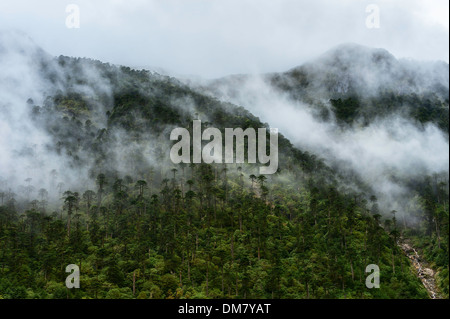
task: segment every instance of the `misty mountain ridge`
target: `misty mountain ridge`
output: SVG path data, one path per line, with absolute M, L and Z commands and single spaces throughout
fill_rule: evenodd
M 13 31 L 9 30 L 8 31 L 0 30 L 0 54 L 4 55 L 8 53 L 20 54 L 25 55 L 40 55 L 48 55 L 25 33 L 17 30 Z
M 53 160 L 63 167 L 84 168 L 83 173 L 74 175 L 68 180 L 81 177 L 88 180 L 103 170 L 111 170 L 131 175 L 137 168 L 158 167 L 164 157 L 160 146 L 152 147 L 157 140 L 169 149 L 168 136 L 170 129 L 179 126 L 188 128 L 196 112 L 209 125 L 217 127 L 248 127 L 267 126 L 258 117 L 261 98 L 274 99 L 274 105 L 285 98 L 302 103 L 322 120 L 330 121 L 334 118 L 349 126 L 363 114 L 367 117 L 366 126 L 374 121 L 380 110 L 386 110 L 386 105 L 392 104 L 404 108 L 405 101 L 417 103 L 419 112 L 415 116 L 424 123 L 433 123 L 448 131 L 448 103 L 440 93 L 439 85 L 448 86 L 448 74 L 444 76 L 443 68 L 436 68 L 435 64 L 403 63 L 383 49 L 373 49 L 354 44 L 344 44 L 327 52 L 317 59 L 284 73 L 264 75 L 256 78 L 264 84 L 254 85 L 253 76 L 232 76 L 210 82 L 201 86 L 190 83 L 186 85 L 174 78 L 143 70 L 140 71 L 87 59 L 63 57 L 52 58 L 41 49 L 26 35 L 19 33 L 2 33 L 3 61 L 19 61 L 18 65 L 29 69 L 17 73 L 18 68 L 0 74 L 2 95 L 10 97 L 3 100 L 2 108 L 18 103 L 12 115 L 18 124 L 7 124 L 11 132 L 19 130 L 35 137 L 34 143 L 25 138 L 17 143 L 16 150 L 22 145 L 46 145 L 40 152 L 47 157 L 54 153 L 67 159 L 63 162 Z M 294 140 L 295 147 L 281 135 L 282 168 L 291 167 L 292 154 L 296 153 L 297 165 L 310 171 L 318 165 L 310 156 L 310 152 L 325 158 L 329 165 L 337 165 L 332 159 L 336 154 L 300 145 Z M 418 98 L 415 92 L 407 101 L 395 81 L 409 82 L 408 90 L 425 92 Z M 425 85 L 423 80 L 417 81 L 417 72 L 425 75 L 424 68 L 436 82 L 432 85 Z M 391 83 L 387 97 L 380 94 L 373 96 L 376 88 L 379 92 L 387 83 Z M 388 107 L 383 116 L 387 117 L 398 114 Z M 6 154 L 12 154 L 11 145 L 4 145 Z M 38 169 L 40 165 L 27 163 L 26 166 Z M 33 118 L 31 122 L 19 120 L 29 116 Z M 302 135 L 288 137 L 304 139 L 310 137 Z M 389 80 L 377 81 L 373 80 L 382 76 Z M 415 72 L 411 65 L 422 65 Z M 349 164 L 335 166 L 338 171 Z M 433 95 L 434 101 L 430 103 L 428 95 Z M 19 154 L 28 154 L 28 151 L 19 150 Z M 280 132 L 287 131 L 288 127 L 282 127 Z M 371 94 L 366 94 L 369 88 L 374 90 Z M 412 163 L 420 163 L 421 157 Z M 7 162 L 14 162 L 12 157 Z
M 384 90 L 394 90 L 398 94 L 416 93 L 421 94 L 432 91 L 448 92 L 449 80 L 449 64 L 443 61 L 416 61 L 412 59 L 398 59 L 385 49 L 368 47 L 352 43 L 346 43 L 331 49 L 315 59 L 293 68 L 285 72 L 264 74 L 262 75 L 264 79 L 284 90 L 292 90 L 302 92 L 306 94 L 311 91 L 316 94 L 320 93 L 326 97 L 331 98 L 338 96 L 355 94 L 368 95 L 378 94 Z M 251 75 L 231 75 L 226 77 L 211 81 L 211 87 L 218 86 L 229 81 L 243 82 Z M 444 93 L 441 97 L 446 98 Z
M 427 292 L 408 265 L 408 261 L 397 245 L 400 234 L 420 234 L 430 248 L 430 257 L 439 268 L 440 287 L 448 295 L 448 98 L 448 78 L 437 65 L 396 60 L 388 51 L 345 44 L 326 53 L 316 60 L 284 73 L 233 76 L 213 81 L 189 81 L 85 58 L 50 57 L 23 34 L 5 33 L 0 36 L 0 219 L 1 257 L 0 293 L 8 297 L 50 297 L 65 298 L 74 292 L 79 297 L 104 298 L 135 297 L 135 287 L 142 298 L 186 297 L 301 298 L 427 298 Z M 279 131 L 279 171 L 271 176 L 258 175 L 259 165 L 221 165 L 217 164 L 175 165 L 170 161 L 170 131 L 180 126 L 192 132 L 192 120 L 202 119 L 203 127 L 228 128 L 278 127 Z M 81 289 L 69 292 L 60 282 L 62 269 L 73 260 L 83 260 L 83 269 L 91 269 Z M 368 263 L 377 263 L 383 274 L 383 289 L 367 290 L 362 279 Z
M 11 69 L 2 68 L 0 76 L 0 96 L 4 97 L 0 103 L 0 108 L 8 111 L 0 116 L 1 126 L 6 132 L 2 140 L 1 175 L 12 185 L 16 185 L 29 178 L 51 189 L 58 184 L 57 180 L 49 181 L 50 171 L 58 172 L 60 180 L 65 180 L 66 187 L 92 184 L 92 179 L 101 172 L 113 174 L 143 176 L 152 170 L 158 173 L 157 180 L 161 181 L 172 166 L 169 157 L 170 144 L 169 133 L 175 127 L 189 127 L 198 115 L 206 126 L 225 127 L 263 127 L 267 125 L 244 109 L 195 92 L 174 78 L 143 70 L 133 70 L 127 67 L 111 65 L 89 59 L 71 58 L 62 56 L 50 59 L 27 38 L 19 36 L 15 45 L 11 45 L 1 61 L 11 63 Z M 308 172 L 324 164 L 316 163 L 314 157 L 293 148 L 287 140 L 280 136 L 281 157 L 297 157 L 297 165 L 308 167 Z M 10 170 L 6 168 L 19 166 L 27 167 L 27 171 Z M 18 35 L 9 33 L 5 37 L 11 37 L 3 43 L 8 44 Z
M 304 76 L 311 79 L 310 82 L 325 84 L 325 88 L 333 95 L 363 94 L 365 93 L 374 95 L 386 90 L 394 90 L 398 94 L 404 94 L 415 93 L 422 94 L 432 91 L 448 91 L 449 81 L 449 65 L 443 61 L 429 62 L 424 62 L 402 59 L 397 59 L 385 49 L 370 48 L 355 44 L 343 44 L 327 52 L 317 59 L 300 67 L 288 71 L 285 75 L 293 79 Z M 314 87 L 313 90 L 320 90 L 320 87 Z
M 448 135 L 449 65 L 442 61 L 424 62 L 407 59 L 397 59 L 385 49 L 377 49 L 355 44 L 343 44 L 328 51 L 316 59 L 285 72 L 256 75 L 233 75 L 210 81 L 188 81 L 189 84 L 205 93 L 239 105 L 252 104 L 252 101 L 258 101 L 261 92 L 269 91 L 311 108 L 318 118 L 327 121 L 333 118 L 344 124 L 368 125 L 378 119 L 400 114 L 404 117 L 411 118 L 422 124 L 435 123 Z
M 234 104 L 241 105 L 282 131 L 296 147 L 308 150 L 325 158 L 326 163 L 345 175 L 356 174 L 384 195 L 387 205 L 398 203 L 410 197 L 410 191 L 404 184 L 416 184 L 415 177 L 438 172 L 448 172 L 449 108 L 448 94 L 449 90 L 448 64 L 444 62 L 422 62 L 396 58 L 385 49 L 376 49 L 354 44 L 343 44 L 325 53 L 316 59 L 283 73 L 275 73 L 256 75 L 234 75 L 210 81 L 191 81 L 187 83 L 203 93 Z

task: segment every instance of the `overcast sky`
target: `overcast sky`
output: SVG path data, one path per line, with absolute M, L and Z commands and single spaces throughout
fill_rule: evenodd
M 27 33 L 43 48 L 52 55 L 65 55 L 95 58 L 107 62 L 138 67 L 160 67 L 175 74 L 196 75 L 209 78 L 238 73 L 255 73 L 287 70 L 315 57 L 336 45 L 347 42 L 353 42 L 374 47 L 386 48 L 397 57 L 409 57 L 421 60 L 449 60 L 449 0 L 313 0 L 98 0 L 94 1 L 80 0 L 0 0 L 0 30 L 18 29 Z M 70 29 L 66 27 L 66 8 L 67 4 L 77 4 L 80 9 L 80 29 Z M 366 21 L 368 14 L 365 8 L 370 4 L 377 4 L 380 10 L 380 28 L 367 28 Z

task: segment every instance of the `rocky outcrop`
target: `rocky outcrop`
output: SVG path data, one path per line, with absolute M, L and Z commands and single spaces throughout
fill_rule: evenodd
M 407 256 L 411 261 L 416 271 L 417 276 L 422 282 L 429 294 L 431 299 L 443 299 L 441 295 L 439 294 L 435 278 L 435 271 L 430 267 L 426 261 L 422 259 L 417 251 L 411 244 L 408 240 L 403 239 L 398 242 L 398 244 Z

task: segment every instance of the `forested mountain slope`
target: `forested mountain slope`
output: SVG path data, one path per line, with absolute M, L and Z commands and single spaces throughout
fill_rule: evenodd
M 422 124 L 432 122 L 448 133 L 449 75 L 449 64 L 441 61 L 426 62 L 403 59 L 397 59 L 384 49 L 375 49 L 353 44 L 344 44 L 329 51 L 316 59 L 283 73 L 264 74 L 258 77 L 264 82 L 281 93 L 286 93 L 291 99 L 312 105 L 324 120 L 329 120 L 332 113 L 341 123 L 367 125 L 380 117 L 388 117 L 398 113 L 411 118 Z M 245 75 L 235 75 L 203 83 L 202 89 L 221 98 L 228 99 L 239 103 L 242 99 L 239 95 L 248 94 L 248 90 L 242 90 L 243 87 L 250 87 L 254 84 L 255 76 Z M 325 107 L 327 102 L 331 103 L 331 108 Z
M 0 38 L 0 165 L 0 296 L 4 298 L 426 298 L 427 294 L 396 242 L 399 237 L 412 232 L 424 241 L 439 268 L 448 269 L 448 188 L 443 182 L 437 186 L 432 179 L 421 182 L 414 207 L 416 223 L 398 220 L 395 212 L 382 211 L 369 183 L 327 164 L 326 159 L 293 145 L 287 138 L 280 136 L 279 170 L 276 175 L 260 176 L 256 165 L 215 164 L 174 165 L 169 161 L 170 131 L 177 126 L 191 129 L 193 119 L 200 118 L 206 126 L 225 128 L 269 127 L 243 107 L 204 94 L 172 78 L 144 70 L 140 71 L 86 59 L 64 57 L 52 58 L 25 36 L 2 34 Z M 65 267 L 70 264 L 78 264 L 81 272 L 81 289 L 65 289 Z M 370 264 L 380 265 L 381 289 L 367 289 L 365 267 Z M 448 295 L 448 270 L 443 275 L 442 289 Z

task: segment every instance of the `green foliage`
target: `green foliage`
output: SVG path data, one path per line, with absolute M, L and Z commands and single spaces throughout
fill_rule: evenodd
M 352 97 L 344 100 L 340 99 L 335 100 L 331 99 L 330 101 L 334 112 L 338 121 L 341 121 L 345 123 L 350 124 L 356 119 L 358 115 L 358 111 L 360 107 L 359 103 L 357 99 Z
M 36 198 L 16 203 L 13 193 L 0 190 L 0 296 L 4 298 L 137 298 L 141 299 L 180 298 L 426 298 L 427 294 L 395 242 L 400 232 L 394 221 L 385 223 L 375 198 L 368 199 L 366 195 L 342 187 L 348 179 L 325 165 L 322 159 L 296 148 L 283 136 L 279 137 L 280 165 L 278 174 L 266 177 L 256 176 L 253 166 L 183 165 L 168 168 L 162 164 L 168 144 L 167 128 L 175 125 L 191 129 L 192 120 L 198 116 L 216 127 L 268 127 L 243 108 L 221 102 L 194 91 L 171 78 L 147 72 L 115 67 L 95 61 L 59 57 L 58 62 L 67 69 L 72 86 L 84 83 L 81 61 L 95 68 L 112 85 L 113 99 L 100 91 L 88 96 L 67 92 L 48 97 L 43 106 L 29 105 L 34 121 L 46 128 L 53 140 L 48 150 L 69 156 L 72 168 L 91 168 L 89 174 L 95 189 L 66 190 L 62 184 Z M 448 293 L 448 202 L 434 187 L 419 194 L 425 212 L 417 216 L 420 226 L 411 230 L 421 239 L 429 257 L 439 268 L 440 287 Z M 333 110 L 341 121 L 348 124 L 367 115 L 366 102 L 356 97 L 333 97 Z M 381 269 L 381 289 L 367 289 L 365 285 L 365 266 L 376 263 Z M 64 286 L 67 264 L 79 264 L 81 273 L 81 288 L 69 290 Z M 434 121 L 443 114 L 418 111 L 412 115 L 422 122 Z M 144 155 L 151 136 L 153 165 Z M 130 145 L 117 162 L 114 151 L 119 143 L 124 149 Z M 46 195 L 62 200 L 47 206 Z M 433 226 L 433 217 L 441 227 L 438 235 Z M 303 87 L 309 84 L 299 73 Z M 126 167 L 126 177 L 117 167 Z M 102 114 L 94 105 L 102 104 Z
M 99 206 L 89 208 L 87 204 L 91 197 L 83 196 L 73 208 L 72 216 L 79 215 L 70 232 L 66 232 L 70 215 L 48 215 L 41 210 L 31 211 L 22 219 L 6 218 L 15 212 L 2 205 L 0 217 L 1 259 L 0 294 L 5 298 L 135 298 L 324 298 L 426 298 L 427 294 L 411 268 L 408 260 L 395 243 L 396 232 L 391 230 L 389 235 L 369 212 L 368 202 L 350 193 L 346 195 L 332 185 L 311 180 L 309 186 L 299 189 L 280 182 L 277 178 L 267 179 L 255 176 L 253 186 L 250 179 L 242 186 L 240 170 L 228 169 L 226 173 L 216 175 L 219 166 L 201 165 L 185 168 L 185 174 L 192 177 L 188 185 L 181 174 L 170 183 L 164 181 L 159 187 L 147 180 L 150 189 L 137 187 L 133 179 L 112 181 L 111 176 L 103 175 L 98 186 L 104 193 Z M 81 273 L 81 289 L 65 289 L 65 266 L 70 263 L 79 264 Z M 374 263 L 380 266 L 381 273 L 381 289 L 367 289 L 365 285 L 365 266 Z M 121 208 L 117 208 L 116 192 L 125 192 Z M 441 246 L 441 250 L 435 251 L 437 261 L 443 262 L 439 255 L 448 251 Z M 187 197 L 189 186 L 195 195 Z M 75 193 L 67 192 L 66 202 Z M 266 186 L 265 196 L 260 190 Z M 109 189 L 103 185 L 116 185 Z M 443 277 L 441 285 L 449 278 Z M 441 273 L 446 274 L 444 264 Z M 395 220 L 390 227 L 395 227 Z

